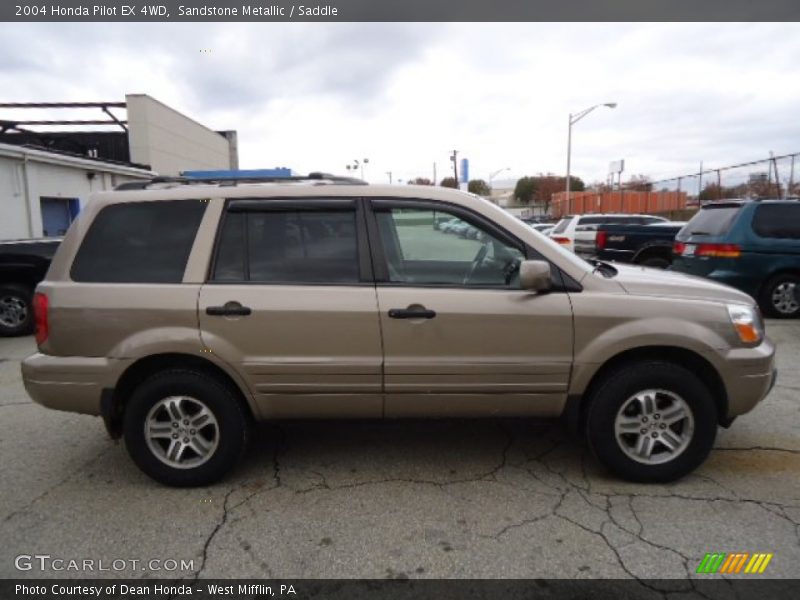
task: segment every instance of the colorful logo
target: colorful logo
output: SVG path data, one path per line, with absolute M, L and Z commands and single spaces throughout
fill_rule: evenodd
M 750 574 L 762 574 L 773 557 L 773 553 L 706 553 L 696 571 L 697 573 L 712 574 L 737 574 L 741 573 Z

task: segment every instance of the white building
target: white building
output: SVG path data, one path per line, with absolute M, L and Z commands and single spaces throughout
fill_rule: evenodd
M 237 169 L 239 164 L 236 131 L 214 131 L 144 94 L 128 94 L 124 103 L 46 103 L 42 104 L 0 103 L 0 239 L 60 236 L 64 233 L 92 192 L 111 189 L 120 183 L 151 178 L 156 175 L 177 175 L 187 170 Z M 52 110 L 56 108 L 75 111 L 102 110 L 110 118 L 106 121 L 66 120 L 10 120 L 13 112 Z M 41 126 L 72 126 L 88 124 L 105 126 L 105 130 L 86 131 L 42 130 Z M 127 118 L 116 116 L 111 110 L 127 110 Z
M 0 144 L 0 240 L 57 236 L 63 235 L 92 192 L 111 189 L 116 185 L 124 182 L 151 178 L 155 175 L 152 171 L 95 159 L 79 157 L 8 144 Z
M 238 169 L 238 152 L 236 131 L 217 132 L 195 121 L 149 96 L 142 94 L 127 94 L 126 98 L 128 135 L 130 154 L 130 161 L 148 166 L 161 175 L 179 175 L 182 171 L 193 170 Z

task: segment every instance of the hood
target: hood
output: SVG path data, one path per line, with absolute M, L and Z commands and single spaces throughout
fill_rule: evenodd
M 629 294 L 690 299 L 700 299 L 713 301 L 744 304 L 752 306 L 756 303 L 750 296 L 729 286 L 717 283 L 707 279 L 676 272 L 650 268 L 619 264 L 614 263 L 614 267 L 618 270 L 618 274 L 612 279 L 621 285 Z

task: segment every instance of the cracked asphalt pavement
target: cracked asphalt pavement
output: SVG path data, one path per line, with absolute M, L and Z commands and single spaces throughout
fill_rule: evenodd
M 69 571 L 16 571 L 14 563 L 18 554 L 44 554 L 67 559 L 181 559 L 194 561 L 187 571 L 108 571 L 93 575 L 122 577 L 441 578 L 709 578 L 693 573 L 706 552 L 774 552 L 766 575 L 778 578 L 800 578 L 800 322 L 769 321 L 768 332 L 778 346 L 779 380 L 771 395 L 752 412 L 718 434 L 716 447 L 706 463 L 692 475 L 672 485 L 637 485 L 615 480 L 597 465 L 582 442 L 571 437 L 556 422 L 533 420 L 350 422 L 292 422 L 261 426 L 243 463 L 226 481 L 206 489 L 171 489 L 156 484 L 138 471 L 120 444 L 109 440 L 99 419 L 48 410 L 29 401 L 20 381 L 19 360 L 35 349 L 32 338 L 0 340 L 0 473 L 0 577 L 80 577 L 94 574 Z

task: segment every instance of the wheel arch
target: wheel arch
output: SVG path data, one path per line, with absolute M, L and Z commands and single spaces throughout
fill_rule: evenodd
M 768 284 L 777 277 L 783 275 L 791 275 L 796 277 L 800 277 L 800 268 L 784 265 L 767 274 L 763 279 L 759 287 L 759 296 L 766 291 Z
M 215 378 L 226 386 L 241 405 L 249 419 L 256 420 L 257 414 L 252 399 L 230 373 L 220 366 L 207 358 L 177 353 L 165 353 L 148 356 L 140 359 L 128 366 L 117 381 L 116 387 L 103 390 L 101 401 L 101 413 L 110 436 L 115 440 L 122 436 L 122 422 L 126 405 L 137 384 L 157 373 L 165 370 L 182 369 L 196 371 Z
M 636 362 L 653 361 L 669 362 L 686 368 L 697 374 L 714 397 L 720 426 L 728 426 L 731 422 L 727 419 L 728 409 L 728 395 L 723 381 L 716 369 L 706 358 L 694 351 L 676 346 L 658 346 L 654 345 L 627 349 L 609 358 L 594 372 L 582 394 L 569 395 L 564 413 L 564 417 L 569 428 L 574 432 L 584 431 L 588 409 L 594 391 L 606 375 L 624 365 Z
M 667 259 L 671 264 L 672 260 L 672 245 L 668 246 L 664 244 L 652 244 L 650 245 L 646 245 L 640 248 L 635 254 L 632 261 L 634 263 L 638 263 L 650 257 L 662 257 Z

